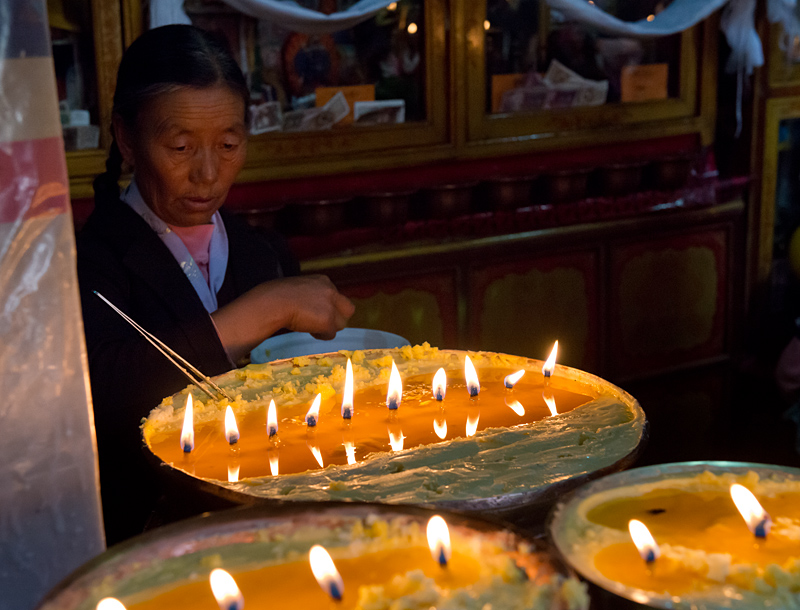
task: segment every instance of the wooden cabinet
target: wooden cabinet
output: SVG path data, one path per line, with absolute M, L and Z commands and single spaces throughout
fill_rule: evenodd
M 615 101 L 592 107 L 548 108 L 538 112 L 497 113 L 490 108 L 495 67 L 486 64 L 493 44 L 507 36 L 500 22 L 485 28 L 496 2 L 484 0 L 399 0 L 365 25 L 326 39 L 295 36 L 273 24 L 264 25 L 214 0 L 195 0 L 183 4 L 201 26 L 219 28 L 232 45 L 248 75 L 255 102 L 273 95 L 287 113 L 308 97 L 306 89 L 292 90 L 291 58 L 310 50 L 329 59 L 328 80 L 318 75 L 321 86 L 334 87 L 361 83 L 376 88 L 375 98 L 405 98 L 407 114 L 404 124 L 337 125 L 323 131 L 284 132 L 276 130 L 251 136 L 247 163 L 239 182 L 248 183 L 384 170 L 465 159 L 499 157 L 682 135 L 697 135 L 697 147 L 711 142 L 715 117 L 717 21 L 713 18 L 663 44 L 659 52 L 645 52 L 640 61 L 665 67 L 665 99 L 625 102 Z M 103 169 L 115 72 L 123 48 L 147 26 L 147 2 L 124 0 L 118 5 L 92 0 L 95 57 L 98 70 L 98 115 L 102 130 L 100 150 L 69 153 L 68 158 L 73 199 L 91 197 L 91 179 Z M 553 29 L 549 10 L 541 0 L 524 0 L 536 13 L 540 39 Z M 532 78 L 548 68 L 543 64 L 535 66 L 504 65 L 496 69 L 529 70 Z M 407 71 L 417 74 L 404 80 L 391 75 Z M 371 36 L 382 44 L 361 44 Z M 410 86 L 418 90 L 414 96 L 405 90 Z M 519 170 L 505 170 L 500 162 L 497 173 Z M 549 61 L 546 50 L 538 54 Z

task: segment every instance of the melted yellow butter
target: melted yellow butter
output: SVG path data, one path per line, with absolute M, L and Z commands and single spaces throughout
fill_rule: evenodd
M 228 481 L 230 470 L 238 468 L 238 479 L 272 475 L 270 463 L 277 464 L 279 474 L 292 474 L 320 468 L 312 449 L 318 449 L 324 466 L 348 464 L 346 444 L 353 445 L 355 458 L 358 462 L 370 453 L 392 451 L 390 439 L 403 437 L 403 449 L 443 442 L 435 430 L 442 432 L 446 423 L 446 440 L 468 436 L 468 424 L 475 425 L 475 430 L 510 427 L 542 420 L 552 415 L 545 399 L 552 397 L 558 413 L 568 412 L 592 399 L 592 391 L 578 382 L 555 378 L 546 383 L 541 374 L 528 372 L 511 391 L 503 386 L 504 377 L 517 369 L 493 368 L 480 370 L 481 390 L 477 397 L 470 398 L 463 376 L 450 371 L 445 399 L 440 403 L 433 398 L 431 388 L 433 373 L 404 378 L 402 402 L 395 412 L 386 407 L 387 383 L 361 389 L 354 396 L 354 416 L 349 422 L 340 416 L 341 393 L 323 399 L 317 427 L 308 428 L 301 417 L 280 419 L 277 442 L 269 439 L 266 428 L 266 407 L 251 410 L 239 422 L 240 440 L 233 448 L 226 442 L 222 422 L 216 421 L 197 426 L 195 430 L 195 450 L 185 455 L 180 446 L 180 429 L 161 436 L 150 447 L 160 459 L 199 477 Z M 516 402 L 522 407 L 523 415 L 510 406 Z M 304 414 L 309 404 L 293 410 Z M 281 414 L 280 400 L 277 399 L 279 418 Z
M 345 588 L 342 602 L 335 604 L 335 608 L 344 610 L 355 607 L 358 600 L 358 589 L 362 586 L 388 584 L 395 576 L 421 569 L 427 577 L 433 578 L 437 586 L 444 589 L 458 589 L 468 587 L 480 579 L 481 567 L 476 558 L 454 551 L 447 568 L 443 569 L 433 560 L 427 548 L 413 547 L 376 552 L 353 558 L 334 558 L 335 564 L 343 579 Z M 269 608 L 275 610 L 286 608 L 293 610 L 308 608 L 333 608 L 334 604 L 317 583 L 306 559 L 232 574 L 243 595 L 246 608 Z M 121 599 L 129 610 L 162 610 L 166 609 L 219 610 L 206 579 L 171 587 L 141 601 Z
M 600 525 L 626 532 L 629 519 L 637 519 L 645 523 L 658 544 L 730 556 L 730 563 L 752 566 L 761 573 L 768 565 L 789 566 L 800 557 L 800 540 L 796 528 L 800 523 L 800 492 L 791 492 L 759 497 L 760 502 L 773 519 L 790 526 L 776 525 L 766 540 L 756 538 L 749 530 L 726 489 L 693 492 L 674 488 L 654 490 L 634 498 L 621 498 L 602 503 L 588 512 L 587 520 Z M 595 566 L 605 576 L 628 586 L 677 595 L 690 591 L 701 591 L 714 584 L 707 574 L 708 566 L 689 568 L 691 562 L 663 556 L 648 566 L 642 559 L 631 542 L 613 544 L 601 550 L 595 557 Z

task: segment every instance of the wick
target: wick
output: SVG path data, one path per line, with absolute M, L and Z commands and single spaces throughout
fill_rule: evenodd
M 350 407 L 344 407 L 342 415 L 343 419 L 350 420 L 352 417 L 352 412 Z
M 769 523 L 768 522 L 768 518 L 765 517 L 762 521 L 758 523 L 754 529 L 754 534 L 756 538 L 766 539 L 767 535 L 768 527 Z
M 277 435 L 278 430 L 276 426 L 270 426 L 269 429 L 269 438 L 271 439 L 275 436 Z
M 388 401 L 387 405 L 388 409 L 392 410 L 396 410 L 398 409 L 398 405 L 397 400 L 393 398 Z
M 443 401 L 444 395 L 444 394 L 441 389 L 437 389 L 435 396 L 435 399 L 440 402 Z
M 239 435 L 237 434 L 231 434 L 229 441 L 229 443 L 232 447 L 234 445 L 238 442 L 239 438 Z
M 447 566 L 447 559 L 445 553 L 444 547 L 439 548 L 439 553 L 438 562 L 442 568 L 446 568 Z
M 473 386 L 469 388 L 469 393 L 471 398 L 477 397 L 479 393 L 479 388 L 475 386 Z
M 504 385 L 506 389 L 513 389 L 514 385 L 506 381 L 504 381 Z
M 193 449 L 192 445 L 189 443 L 187 442 L 183 444 L 183 449 L 184 453 L 190 453 Z
M 342 593 L 339 589 L 338 585 L 333 581 L 329 586 L 330 588 L 329 593 L 332 598 L 337 601 L 342 601 Z
M 317 422 L 317 420 L 315 416 L 311 415 L 307 417 L 306 422 L 309 428 L 314 427 L 316 426 Z
M 649 549 L 645 558 L 645 562 L 649 564 L 652 564 L 656 559 L 656 555 L 654 550 L 653 549 Z
M 239 604 L 237 600 L 233 600 L 230 604 L 228 608 L 228 610 L 240 610 L 240 608 Z

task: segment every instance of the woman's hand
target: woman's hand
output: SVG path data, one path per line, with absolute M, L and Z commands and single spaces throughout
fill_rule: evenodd
M 320 339 L 332 339 L 338 331 L 344 328 L 355 309 L 351 301 L 339 292 L 327 276 L 311 275 L 273 280 L 257 286 L 212 314 L 221 341 L 232 359 L 236 361 L 261 342 L 282 328 L 302 332 L 307 332 Z

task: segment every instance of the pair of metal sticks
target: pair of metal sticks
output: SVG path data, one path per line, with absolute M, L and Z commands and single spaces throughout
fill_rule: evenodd
M 190 363 L 152 334 L 146 330 L 97 291 L 92 291 L 103 301 L 132 326 L 150 343 L 187 377 L 191 382 L 213 399 L 222 399 L 233 400 L 230 395 Z M 216 397 L 211 390 L 217 392 Z

